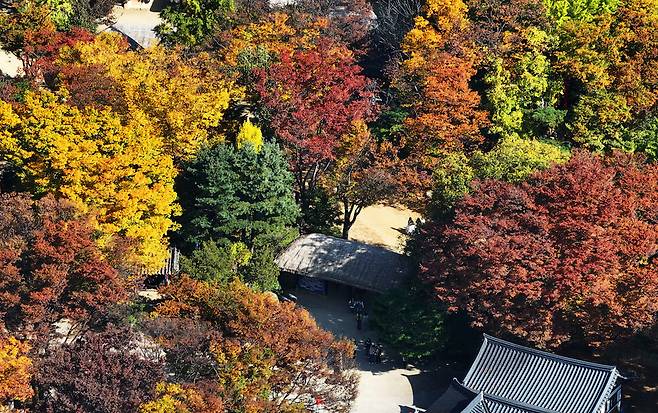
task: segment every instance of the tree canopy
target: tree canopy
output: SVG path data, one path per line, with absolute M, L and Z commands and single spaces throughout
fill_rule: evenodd
M 289 238 L 298 215 L 298 208 L 295 203 L 292 191 L 292 177 L 287 168 L 286 160 L 276 144 L 264 143 L 259 151 L 250 144 L 239 148 L 230 145 L 220 144 L 203 150 L 195 159 L 186 166 L 185 173 L 180 177 L 179 192 L 184 195 L 180 234 L 184 241 L 191 247 L 208 240 L 238 242 L 242 242 L 251 247 L 257 244 L 279 245 Z
M 257 90 L 270 126 L 288 154 L 295 181 L 297 195 L 301 204 L 305 205 L 309 192 L 315 188 L 322 173 L 327 170 L 334 159 L 342 136 L 350 132 L 354 121 L 369 121 L 374 114 L 373 97 L 369 81 L 360 73 L 361 69 L 355 62 L 353 54 L 347 48 L 322 40 L 317 48 L 297 51 L 282 55 L 279 62 L 259 71 Z
M 470 316 L 474 325 L 500 334 L 517 336 L 543 347 L 555 347 L 567 342 L 585 342 L 591 345 L 600 345 L 652 325 L 658 312 L 653 299 L 658 287 L 658 269 L 655 262 L 656 238 L 657 167 L 630 156 L 620 154 L 602 160 L 599 156 L 578 152 L 569 162 L 535 174 L 526 183 L 514 184 L 493 180 L 480 181 L 473 192 L 455 205 L 455 218 L 446 223 L 430 225 L 423 231 L 427 241 L 420 275 L 434 286 L 437 297 L 453 311 L 463 310 Z
M 327 408 L 337 412 L 348 412 L 356 393 L 356 376 L 348 369 L 354 347 L 350 342 L 334 339 L 331 334 L 319 328 L 306 310 L 296 308 L 293 303 L 282 303 L 268 293 L 255 293 L 238 281 L 230 284 L 227 289 L 216 289 L 210 284 L 184 277 L 164 291 L 173 298 L 162 303 L 156 310 L 157 316 L 177 319 L 183 317 L 199 320 L 186 328 L 202 329 L 196 331 L 191 353 L 187 344 L 179 342 L 186 335 L 172 334 L 170 344 L 175 348 L 182 345 L 187 346 L 171 353 L 187 357 L 204 352 L 211 353 L 210 363 L 217 366 L 196 372 L 197 380 L 208 379 L 218 388 L 227 410 L 298 412 L 310 409 L 317 395 L 323 399 Z M 183 367 L 191 365 L 184 362 L 176 362 Z M 166 335 L 169 328 L 159 329 Z
M 107 413 L 136 412 L 141 404 L 151 399 L 157 383 L 165 378 L 162 364 L 156 358 L 157 354 L 148 354 L 148 343 L 140 349 L 142 338 L 128 329 L 110 326 L 101 332 L 87 334 L 72 344 L 65 344 L 51 352 L 48 357 L 41 360 L 35 380 L 40 391 L 38 395 L 36 405 L 40 411 L 53 412 L 71 412 L 90 411 Z
M 115 236 L 122 236 L 134 241 L 134 261 L 152 266 L 160 264 L 167 251 L 163 239 L 168 230 L 174 226 L 172 218 L 178 211 L 173 184 L 175 173 L 171 159 L 163 154 L 161 141 L 144 118 L 134 120 L 124 125 L 116 114 L 107 109 L 77 108 L 63 101 L 64 97 L 44 91 L 27 93 L 24 103 L 14 106 L 0 101 L 0 128 L 3 138 L 0 144 L 0 159 L 7 161 L 15 169 L 23 187 L 38 195 L 51 193 L 66 198 L 82 211 L 90 213 L 94 220 L 94 226 L 101 232 L 100 245 L 108 245 Z
M 51 332 L 51 324 L 65 316 L 74 321 L 99 316 L 106 307 L 127 298 L 125 281 L 104 257 L 93 238 L 93 227 L 84 219 L 80 219 L 72 205 L 49 196 L 35 202 L 24 194 L 2 194 L 0 198 L 0 247 L 0 324 L 11 331 L 20 332 L 30 331 L 36 327 L 47 327 Z
M 26 401 L 35 394 L 31 386 L 32 370 L 32 361 L 28 355 L 30 348 L 29 343 L 20 341 L 11 336 L 3 336 L 0 339 L 0 403 L 5 403 L 16 400 L 19 401 Z

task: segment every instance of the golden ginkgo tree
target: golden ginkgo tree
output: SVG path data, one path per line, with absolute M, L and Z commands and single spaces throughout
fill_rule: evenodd
M 213 130 L 218 128 L 231 100 L 241 98 L 241 90 L 223 77 L 217 68 L 219 64 L 206 54 L 200 54 L 190 58 L 184 58 L 179 51 L 156 46 L 139 51 L 129 51 L 127 42 L 121 37 L 113 34 L 103 34 L 96 37 L 93 42 L 80 42 L 71 47 L 61 49 L 59 59 L 56 63 L 62 68 L 62 86 L 68 89 L 77 89 L 74 84 L 80 80 L 78 76 L 66 78 L 66 69 L 74 68 L 83 72 L 93 68 L 113 80 L 120 92 L 122 103 L 122 116 L 129 119 L 145 117 L 153 124 L 156 133 L 163 137 L 163 150 L 177 160 L 184 160 L 194 155 L 200 146 L 213 138 Z
M 0 159 L 7 161 L 16 172 L 23 185 L 36 195 L 52 193 L 72 201 L 81 212 L 90 214 L 99 232 L 99 242 L 104 247 L 117 236 L 128 240 L 137 263 L 154 267 L 161 263 L 166 253 L 165 235 L 174 225 L 172 218 L 178 211 L 173 184 L 175 173 L 172 158 L 164 153 L 162 140 L 146 117 L 134 115 L 125 125 L 118 116 L 107 109 L 79 109 L 66 103 L 65 96 L 44 92 L 26 94 L 24 103 L 13 106 L 0 100 Z

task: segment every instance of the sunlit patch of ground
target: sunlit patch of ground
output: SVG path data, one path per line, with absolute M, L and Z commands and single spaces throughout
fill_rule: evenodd
M 359 393 L 351 413 L 397 413 L 409 411 L 408 407 L 416 405 L 425 408 L 438 397 L 454 375 L 460 374 L 449 368 L 438 369 L 428 372 L 405 366 L 397 355 L 386 349 L 383 364 L 369 363 L 363 342 L 368 338 L 377 343 L 377 332 L 365 321 L 362 330 L 358 330 L 354 313 L 350 312 L 348 306 L 349 288 L 333 285 L 329 289 L 328 295 L 315 294 L 298 289 L 292 293 L 297 296 L 299 305 L 309 310 L 321 327 L 334 333 L 335 336 L 353 339 L 359 343 L 357 353 L 356 363 L 360 378 Z M 367 307 L 369 299 L 365 298 Z
M 369 244 L 384 247 L 399 252 L 403 251 L 406 238 L 404 231 L 410 217 L 415 221 L 420 215 L 401 206 L 392 207 L 381 205 L 376 205 L 364 209 L 358 217 L 350 231 L 349 238 L 353 240 L 363 242 Z

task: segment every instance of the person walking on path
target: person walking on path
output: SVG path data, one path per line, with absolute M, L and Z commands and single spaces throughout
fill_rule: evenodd
M 372 344 L 369 349 L 368 354 L 368 359 L 370 363 L 376 362 L 376 345 L 374 344 Z

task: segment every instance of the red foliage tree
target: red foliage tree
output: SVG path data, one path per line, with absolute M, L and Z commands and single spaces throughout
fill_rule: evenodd
M 49 324 L 63 317 L 79 320 L 98 314 L 108 305 L 119 301 L 125 297 L 126 291 L 124 284 L 118 273 L 103 258 L 93 237 L 93 229 L 85 220 L 78 218 L 73 207 L 50 196 L 34 202 L 25 194 L 0 194 L 0 318 L 10 330 Z
M 88 333 L 73 344 L 62 346 L 37 363 L 37 373 L 34 381 L 37 389 L 36 411 L 47 412 L 75 413 L 82 412 L 115 413 L 135 412 L 141 404 L 149 400 L 154 396 L 156 383 L 164 380 L 165 375 L 162 363 L 149 356 L 148 345 L 145 351 L 140 351 L 141 338 L 129 329 L 109 326 L 105 331 L 98 333 Z
M 314 189 L 320 176 L 331 164 L 341 137 L 349 132 L 355 120 L 369 121 L 374 116 L 376 109 L 373 99 L 372 84 L 366 77 L 360 74 L 361 68 L 356 64 L 352 52 L 325 39 L 315 48 L 282 55 L 280 61 L 267 69 L 259 71 L 256 89 L 262 104 L 270 116 L 270 125 L 288 153 L 292 171 L 295 176 L 299 200 L 304 207 L 308 192 Z
M 593 345 L 602 344 L 652 325 L 658 311 L 658 262 L 655 258 L 658 250 L 658 166 L 643 164 L 637 159 L 620 155 L 607 159 L 578 152 L 570 162 L 537 174 L 528 182 L 518 186 L 498 181 L 485 181 L 478 184 L 476 190 L 457 205 L 454 220 L 444 224 L 431 224 L 424 230 L 425 248 L 421 272 L 423 278 L 435 286 L 438 298 L 452 311 L 463 310 L 470 316 L 474 325 L 497 333 L 518 336 L 542 347 L 555 347 L 566 342 L 583 342 Z
M 113 79 L 107 75 L 107 68 L 102 65 L 89 65 L 85 66 L 66 66 L 62 67 L 58 77 L 59 83 L 67 90 L 70 95 L 69 101 L 74 105 L 82 109 L 86 107 L 97 107 L 110 106 L 116 113 L 125 114 L 128 112 L 127 105 L 120 85 Z
M 78 28 L 74 28 L 70 31 L 66 32 L 60 32 L 49 26 L 46 26 L 37 30 L 29 30 L 25 32 L 25 43 L 22 49 L 20 57 L 23 63 L 23 69 L 26 75 L 32 80 L 45 81 L 48 85 L 52 86 L 59 70 L 55 62 L 59 54 L 61 48 L 67 46 L 72 46 L 79 42 L 91 42 L 93 39 L 93 34 L 86 29 Z

